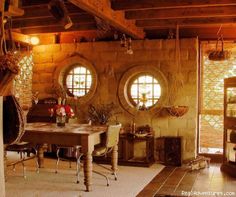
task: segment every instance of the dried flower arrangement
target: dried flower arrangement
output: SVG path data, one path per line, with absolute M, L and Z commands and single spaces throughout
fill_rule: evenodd
M 18 63 L 19 61 L 19 57 L 13 53 L 11 52 L 6 53 L 8 54 L 2 55 L 0 57 L 0 79 L 1 77 L 0 86 L 0 95 L 5 95 L 8 90 L 8 86 L 9 84 L 19 72 L 19 67 Z
M 18 66 L 19 60 L 19 56 L 15 53 L 11 51 L 12 52 L 8 52 L 9 48 L 6 43 L 6 35 L 8 32 L 10 40 L 13 44 L 11 33 L 11 31 L 5 31 L 5 26 L 3 22 L 4 18 L 4 12 L 2 12 L 0 18 L 2 26 L 1 24 L 0 27 L 0 80 L 0 95 L 4 96 L 4 95 L 8 94 L 9 88 L 9 84 L 10 86 L 12 81 L 19 72 L 19 64 Z M 4 2 L 3 0 L 3 4 L 4 6 Z
M 61 98 L 63 102 L 64 99 L 66 99 L 66 94 L 67 96 L 66 91 L 60 84 L 55 85 L 53 86 L 54 94 L 58 97 L 56 98 Z
M 93 105 L 89 105 L 88 110 L 88 114 L 89 120 L 91 120 L 93 124 L 99 124 L 103 125 L 107 123 L 112 116 L 115 108 L 115 104 L 113 103 L 109 103 L 111 104 L 101 104 L 96 106 L 96 107 Z

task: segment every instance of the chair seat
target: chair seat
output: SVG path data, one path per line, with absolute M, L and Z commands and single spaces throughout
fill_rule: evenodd
M 71 146 L 59 145 L 55 145 L 59 148 L 73 148 L 78 149 L 82 147 L 79 145 Z
M 58 151 L 58 149 L 62 149 L 63 151 L 63 156 L 61 157 L 72 158 L 76 157 L 76 151 L 77 151 L 79 150 L 80 152 L 82 147 L 80 145 L 70 146 L 60 145 L 56 145 L 57 149 Z
M 33 144 L 29 142 L 20 142 L 18 143 L 6 146 L 6 151 L 14 151 L 19 153 L 20 155 L 20 159 L 17 160 L 9 163 L 8 162 L 7 166 L 13 166 L 13 170 L 15 169 L 15 165 L 21 163 L 23 167 L 23 175 L 25 179 L 26 177 L 26 170 L 24 162 L 31 159 L 35 159 L 36 166 L 36 170 L 38 174 L 39 172 L 39 165 L 37 159 L 37 150 L 34 144 Z M 27 156 L 24 155 L 27 153 Z M 33 155 L 30 154 L 33 153 Z
M 104 146 L 96 148 L 93 152 L 93 156 L 100 156 L 105 154 L 107 150 L 108 149 Z
M 31 143 L 27 142 L 21 142 L 14 144 L 10 145 L 9 144 L 6 148 L 7 151 L 21 151 L 28 150 L 33 147 Z

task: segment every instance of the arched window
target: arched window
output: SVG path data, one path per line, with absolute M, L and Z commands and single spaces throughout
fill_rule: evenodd
M 75 64 L 66 72 L 64 80 L 64 84 L 67 89 L 67 93 L 72 96 L 74 96 L 81 97 L 85 95 L 90 91 L 92 83 L 92 78 L 91 71 L 85 66 L 79 64 Z

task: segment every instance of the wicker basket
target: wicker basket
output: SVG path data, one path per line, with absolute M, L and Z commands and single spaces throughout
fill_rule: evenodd
M 211 50 L 208 56 L 209 60 L 216 61 L 222 61 L 230 59 L 231 55 L 231 52 L 229 51 L 224 50 L 224 43 L 222 35 L 221 37 L 219 37 L 216 43 L 216 49 L 212 51 Z M 221 41 L 221 49 L 218 49 L 218 42 Z
M 168 111 L 169 115 L 177 117 L 180 117 L 187 113 L 189 108 L 187 107 L 189 106 L 169 106 L 171 107 L 166 107 L 167 111 Z
M 6 96 L 9 94 L 10 88 L 12 82 L 15 77 L 19 72 L 18 60 L 19 60 L 17 56 L 12 53 L 8 53 L 5 55 L 0 55 L 0 92 L 0 96 Z

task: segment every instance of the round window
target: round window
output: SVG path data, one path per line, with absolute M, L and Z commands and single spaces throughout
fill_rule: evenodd
M 161 87 L 157 79 L 151 75 L 147 74 L 140 74 L 142 75 L 135 76 L 133 80 L 131 80 L 130 85 L 129 91 L 129 95 L 131 99 L 131 103 L 139 109 L 142 110 L 147 109 L 151 107 L 157 103 L 160 98 L 161 94 Z
M 167 80 L 165 76 L 156 66 L 148 65 L 140 65 L 138 66 L 134 66 L 127 70 L 121 77 L 118 90 L 118 94 L 119 100 L 123 108 L 133 115 L 137 114 L 139 112 L 154 114 L 159 113 L 160 110 L 166 102 L 168 90 L 168 85 Z
M 66 74 L 65 77 L 65 82 L 64 82 L 67 89 L 67 93 L 72 96 L 75 96 L 80 97 L 84 96 L 90 91 L 92 83 L 92 77 L 91 73 L 89 69 L 85 67 L 80 65 L 81 64 L 77 64 L 73 66 L 72 66 Z
M 76 55 L 68 58 L 61 62 L 57 67 L 54 73 L 53 77 L 53 81 L 55 88 L 59 85 L 63 87 L 66 91 L 68 96 L 68 100 L 71 97 L 78 97 L 79 99 L 80 104 L 86 104 L 94 95 L 96 91 L 97 85 L 97 73 L 93 65 L 88 61 L 82 57 L 78 56 L 80 55 Z

